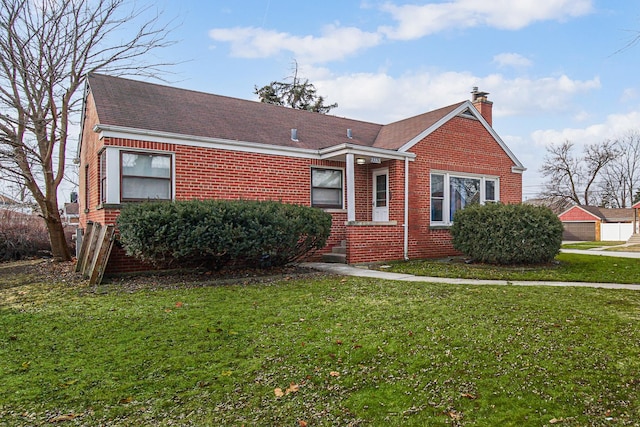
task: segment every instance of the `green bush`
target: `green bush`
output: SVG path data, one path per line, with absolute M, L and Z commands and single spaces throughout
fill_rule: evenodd
M 558 254 L 561 246 L 563 226 L 558 217 L 549 209 L 544 207 L 521 204 L 517 205 L 499 204 L 475 205 L 469 206 L 462 210 L 457 211 L 454 216 L 454 223 L 451 229 L 454 248 L 478 262 L 501 264 L 535 264 L 549 262 Z
M 135 203 L 124 206 L 117 221 L 120 241 L 128 255 L 156 265 L 171 266 L 199 265 L 217 269 L 228 263 L 263 267 L 284 265 L 302 258 L 325 245 L 331 229 L 331 215 L 319 209 L 270 201 L 258 201 L 194 200 L 192 201 Z

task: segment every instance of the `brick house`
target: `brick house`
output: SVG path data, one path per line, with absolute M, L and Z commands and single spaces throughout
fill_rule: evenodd
M 88 221 L 113 224 L 123 203 L 149 199 L 183 200 L 196 198 L 277 200 L 325 209 L 333 215 L 332 233 L 324 253 L 345 253 L 344 262 L 353 263 L 446 256 L 454 253 L 448 231 L 454 211 L 474 202 L 521 203 L 523 166 L 492 128 L 492 103 L 474 87 L 472 99 L 389 124 L 383 125 L 126 79 L 95 74 L 87 77 L 79 152 L 80 170 L 80 227 L 85 227 Z M 117 247 L 107 266 L 107 273 L 132 269 L 132 265 Z

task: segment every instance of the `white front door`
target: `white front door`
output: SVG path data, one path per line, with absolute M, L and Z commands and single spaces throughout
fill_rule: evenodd
M 388 169 L 381 169 L 373 171 L 373 182 L 372 186 L 373 190 L 373 198 L 372 221 L 389 221 L 389 190 Z

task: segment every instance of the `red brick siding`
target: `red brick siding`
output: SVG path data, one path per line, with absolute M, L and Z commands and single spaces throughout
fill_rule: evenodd
M 349 225 L 347 228 L 347 256 L 348 262 L 353 264 L 360 263 L 381 261 L 403 259 L 403 229 L 402 225 Z
M 114 223 L 119 213 L 118 209 L 99 209 L 99 152 L 104 145 L 171 152 L 175 154 L 175 198 L 179 200 L 198 199 L 238 199 L 277 200 L 288 203 L 310 205 L 311 189 L 310 170 L 312 166 L 324 166 L 344 169 L 344 163 L 280 156 L 135 140 L 108 138 L 101 141 L 92 129 L 98 121 L 89 95 L 86 112 L 81 157 L 81 172 L 85 164 L 89 166 L 88 204 L 84 203 L 84 172 L 80 177 L 81 227 L 89 220 L 105 224 Z M 478 120 L 457 117 L 448 122 L 409 150 L 416 154 L 416 160 L 409 163 L 409 230 L 408 254 L 410 258 L 438 257 L 454 254 L 448 229 L 430 228 L 430 172 L 434 169 L 443 171 L 500 176 L 500 200 L 505 203 L 517 203 L 521 201 L 522 175 L 511 172 L 513 163 Z M 378 168 L 389 168 L 389 221 L 396 221 L 397 225 L 346 225 L 346 210 L 331 211 L 333 216 L 332 233 L 323 253 L 347 239 L 347 255 L 350 263 L 403 259 L 404 217 L 404 161 L 393 160 L 377 165 L 355 165 L 356 221 L 372 221 L 372 172 Z M 107 268 L 107 272 L 139 270 L 144 267 L 125 257 L 120 249 L 116 249 Z
M 455 117 L 414 146 L 410 151 L 416 154 L 416 160 L 409 165 L 409 258 L 427 258 L 456 254 L 451 245 L 451 238 L 447 229 L 430 228 L 430 174 L 432 170 L 500 176 L 500 201 L 504 203 L 520 203 L 522 192 L 522 175 L 511 172 L 513 162 L 485 128 L 476 120 L 459 117 Z
M 578 207 L 573 207 L 560 215 L 559 217 L 561 221 L 584 221 L 593 222 L 600 221 L 595 216 L 589 213 Z

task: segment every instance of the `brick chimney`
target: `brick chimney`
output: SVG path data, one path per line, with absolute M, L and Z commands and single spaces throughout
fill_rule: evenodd
M 487 100 L 488 92 L 482 92 L 478 90 L 478 87 L 473 87 L 472 93 L 472 102 L 475 107 L 481 114 L 491 127 L 492 125 L 492 110 L 493 102 Z

